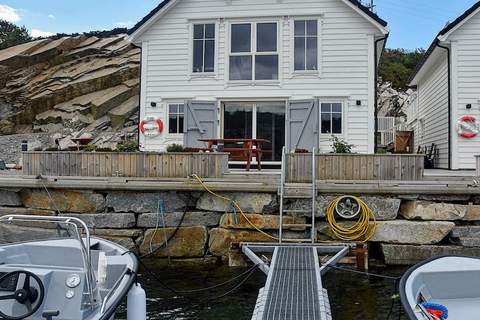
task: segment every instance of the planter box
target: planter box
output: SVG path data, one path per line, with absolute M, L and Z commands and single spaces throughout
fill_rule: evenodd
M 349 181 L 354 180 L 396 180 L 411 181 L 423 179 L 424 167 L 424 155 L 419 155 L 359 154 L 320 154 L 316 156 L 316 180 L 345 180 Z M 287 154 L 286 158 L 287 166 L 287 171 L 286 178 L 287 182 L 309 182 L 312 178 L 312 153 L 304 154 Z
M 100 153 L 68 152 L 23 152 L 23 174 L 28 175 L 63 176 L 110 177 L 141 177 L 184 178 L 194 174 L 207 178 L 218 178 L 228 171 L 228 153 L 222 153 Z

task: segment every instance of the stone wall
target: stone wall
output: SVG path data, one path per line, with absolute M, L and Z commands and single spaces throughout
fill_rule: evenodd
M 0 190 L 0 214 L 54 215 L 58 212 L 62 215 L 80 218 L 91 228 L 94 235 L 115 241 L 130 249 L 138 250 L 142 254 L 148 254 L 153 251 L 156 258 L 168 257 L 180 259 L 211 257 L 227 258 L 233 243 L 274 241 L 279 228 L 279 199 L 276 194 L 262 193 L 223 193 L 225 197 L 233 198 L 243 209 L 248 219 L 235 212 L 228 202 L 203 192 L 112 192 L 50 190 L 50 195 L 43 189 L 28 189 Z M 389 197 L 378 195 L 363 198 L 375 213 L 379 225 L 370 247 L 381 249 L 379 257 L 390 265 L 414 263 L 432 256 L 445 254 L 480 255 L 480 196 L 427 196 Z M 335 241 L 325 220 L 325 210 L 336 195 L 320 195 L 316 202 L 318 241 Z M 308 222 L 308 215 L 298 213 L 285 217 L 285 223 L 292 226 L 285 232 L 288 238 L 305 238 L 305 228 L 297 226 Z M 309 200 L 296 199 L 286 203 L 286 208 L 299 211 L 310 208 Z M 266 232 L 258 232 L 251 224 Z M 165 211 L 163 220 L 158 211 Z

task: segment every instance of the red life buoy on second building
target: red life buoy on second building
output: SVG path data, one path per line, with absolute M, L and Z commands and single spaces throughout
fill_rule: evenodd
M 458 123 L 458 132 L 460 136 L 467 139 L 471 139 L 476 137 L 479 133 L 479 124 L 477 120 L 474 116 L 466 115 L 468 116 L 465 116 L 461 117 Z
M 156 137 L 163 133 L 164 126 L 163 121 L 155 117 L 146 117 L 145 119 L 141 121 L 140 126 L 140 132 L 146 137 Z

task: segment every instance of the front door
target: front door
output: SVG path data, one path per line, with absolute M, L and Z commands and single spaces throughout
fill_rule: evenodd
M 238 139 L 243 138 L 264 139 L 270 141 L 263 144 L 262 148 L 265 152 L 262 160 L 278 162 L 281 161 L 283 147 L 285 144 L 285 101 L 278 101 L 276 102 L 227 102 L 223 104 L 223 130 L 224 138 L 234 138 Z

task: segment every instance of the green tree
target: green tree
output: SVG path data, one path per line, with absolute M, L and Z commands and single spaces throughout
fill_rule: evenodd
M 408 80 L 414 72 L 417 66 L 423 59 L 425 51 L 424 49 L 417 49 L 413 51 L 409 51 L 404 49 L 386 49 L 383 55 L 380 63 L 379 74 L 383 81 L 391 82 L 393 87 L 398 90 L 405 90 L 408 86 Z
M 0 49 L 4 49 L 13 46 L 21 44 L 32 40 L 31 36 L 30 36 L 28 31 L 25 26 L 20 27 L 14 24 L 4 20 L 0 20 Z

